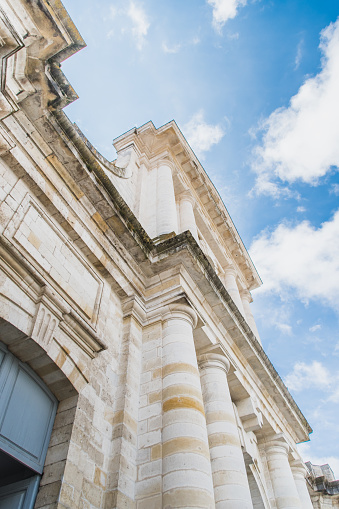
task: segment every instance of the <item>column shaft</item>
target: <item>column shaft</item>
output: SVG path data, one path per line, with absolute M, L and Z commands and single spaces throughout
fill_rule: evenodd
M 208 354 L 198 358 L 201 372 L 201 380 L 205 409 L 210 451 L 216 509 L 253 509 L 247 475 L 232 402 L 227 381 L 227 371 L 229 367 L 228 361 L 220 355 Z
M 196 223 L 194 213 L 193 204 L 193 200 L 191 196 L 184 195 L 181 199 L 180 204 L 180 217 L 181 231 L 185 231 L 189 230 L 192 234 L 196 241 L 198 242 L 198 235 Z
M 288 443 L 281 441 L 275 440 L 266 444 L 266 452 L 269 471 L 277 506 L 277 509 L 301 509 L 302 507 L 299 496 L 288 459 Z
M 243 308 L 242 299 L 241 301 L 239 290 L 236 281 L 236 272 L 233 268 L 229 268 L 225 270 L 224 281 L 225 287 L 234 302 L 237 306 L 242 315 L 245 316 L 245 313 Z
M 175 198 L 171 166 L 166 164 L 162 164 L 158 167 L 157 176 L 157 197 L 156 212 L 157 216 L 156 220 L 157 222 L 157 236 L 177 232 L 177 215 Z
M 200 381 L 193 338 L 192 319 L 188 313 L 176 311 L 164 321 L 163 336 L 163 428 L 162 432 L 163 442 L 163 508 L 182 508 L 186 507 L 207 508 L 214 508 L 213 486 L 205 417 L 204 413 Z
M 301 503 L 303 509 L 313 509 L 313 506 L 307 486 L 306 475 L 306 469 L 304 465 L 300 462 L 296 462 L 292 464 L 292 472 Z
M 257 328 L 250 304 L 251 300 L 251 294 L 247 290 L 240 293 L 244 311 L 244 316 L 246 320 L 252 331 L 260 343 L 261 343 L 260 337 Z

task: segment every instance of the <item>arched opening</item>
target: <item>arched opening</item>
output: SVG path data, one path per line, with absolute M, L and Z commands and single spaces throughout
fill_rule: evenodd
M 74 417 L 77 404 L 78 394 L 71 383 L 41 347 L 11 324 L 0 319 L 0 509 L 33 509 L 33 507 L 49 507 L 58 500 L 71 437 Z
M 36 374 L 24 363 L 19 360 L 0 342 L 0 470 L 2 474 L 0 484 L 0 506 L 10 509 L 32 509 L 43 470 L 58 403 L 56 398 Z

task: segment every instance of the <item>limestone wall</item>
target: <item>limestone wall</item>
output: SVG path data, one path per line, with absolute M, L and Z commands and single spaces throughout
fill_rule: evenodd
M 2 80 L 0 131 L 0 339 L 13 355 L 29 365 L 56 397 L 59 403 L 35 508 L 98 509 L 200 507 L 224 509 L 298 509 L 311 506 L 304 492 L 303 466 L 294 444 L 307 439 L 311 429 L 262 349 L 249 307 L 251 290 L 261 282 L 220 198 L 173 121 L 158 130 L 150 123 L 115 140 L 119 158 L 111 164 L 99 157 L 61 110 L 76 95 L 60 69 L 60 62 L 85 44 L 59 2 L 43 0 L 37 4 L 23 0 L 3 1 L 0 13 L 1 48 L 5 72 Z M 134 156 L 125 152 L 133 144 Z M 13 54 L 20 55 L 15 68 Z

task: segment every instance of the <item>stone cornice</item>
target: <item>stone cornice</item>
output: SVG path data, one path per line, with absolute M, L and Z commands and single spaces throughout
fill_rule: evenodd
M 89 152 L 97 159 L 100 164 L 110 171 L 115 175 L 121 178 L 128 178 L 131 176 L 131 172 L 128 171 L 128 168 L 120 168 L 116 163 L 116 161 L 111 162 L 106 159 L 90 142 L 85 136 L 77 125 L 73 124 L 74 128 L 77 132 L 80 138 L 81 138 Z M 135 147 L 133 143 L 128 147 Z

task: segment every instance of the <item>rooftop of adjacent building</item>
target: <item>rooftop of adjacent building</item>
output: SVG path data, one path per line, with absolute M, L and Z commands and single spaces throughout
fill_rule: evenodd
M 335 495 L 339 494 L 339 480 L 336 480 L 333 472 L 329 464 L 319 465 L 313 465 L 310 461 L 305 463 L 308 470 L 308 480 L 314 491 L 318 492 L 322 492 L 329 495 Z

